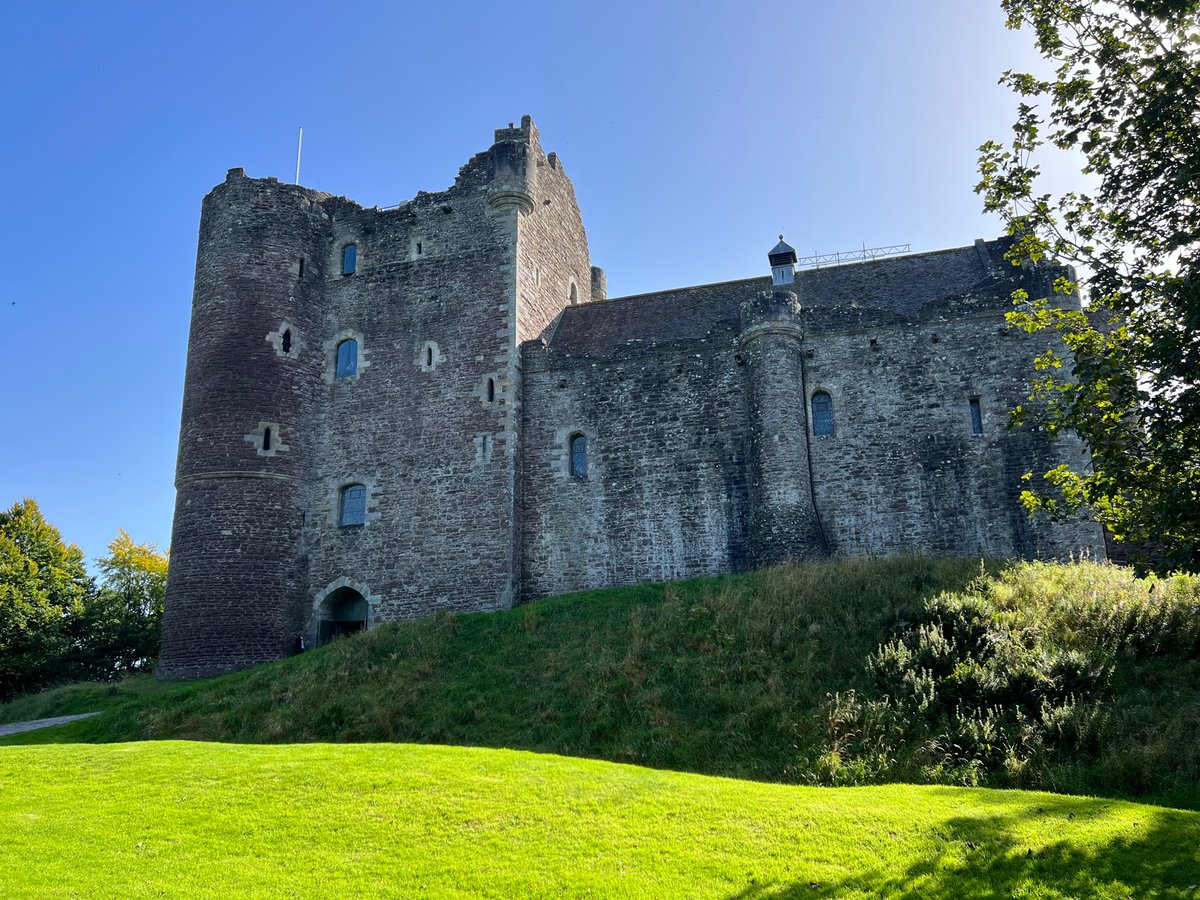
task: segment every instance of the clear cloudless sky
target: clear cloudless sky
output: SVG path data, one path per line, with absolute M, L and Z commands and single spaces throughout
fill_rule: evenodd
M 766 253 L 782 230 L 802 254 L 901 243 L 924 252 L 1002 233 L 973 192 L 978 144 L 1008 135 L 1016 100 L 995 82 L 1005 68 L 1039 68 L 1030 33 L 1006 31 L 998 0 L 653 2 L 414 3 L 240 2 L 49 2 L 0 4 L 4 216 L 0 217 L 0 508 L 30 495 L 68 540 L 95 558 L 121 527 L 138 540 L 168 546 L 174 499 L 173 482 L 200 201 L 232 166 L 258 177 L 294 178 L 297 126 L 304 125 L 301 183 L 370 205 L 392 205 L 422 190 L 444 190 L 470 156 L 490 146 L 493 130 L 530 113 L 575 183 L 594 262 L 608 272 L 610 296 L 767 274 Z M 1071 168 L 1062 164 L 1047 186 L 1070 186 Z

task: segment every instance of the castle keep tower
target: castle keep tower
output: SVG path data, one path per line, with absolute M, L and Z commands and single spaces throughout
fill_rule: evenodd
M 567 303 L 590 301 L 594 277 L 574 193 L 556 155 L 542 152 L 536 126 L 528 119 L 497 131 L 493 146 L 464 165 L 452 187 L 388 209 L 367 209 L 342 198 L 232 170 L 203 203 L 177 472 L 178 495 L 159 676 L 193 678 L 288 656 L 303 637 L 310 644 L 384 621 L 435 612 L 499 609 L 513 604 L 520 563 L 517 517 L 521 387 L 519 341 L 538 337 Z

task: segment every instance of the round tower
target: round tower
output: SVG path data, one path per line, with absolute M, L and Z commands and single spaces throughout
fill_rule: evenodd
M 319 390 L 323 361 L 317 326 L 330 241 L 314 192 L 268 179 L 248 179 L 242 169 L 233 169 L 203 202 L 186 371 L 176 483 L 177 496 L 158 676 L 168 678 L 208 676 L 280 658 L 292 652 L 305 615 L 306 569 L 302 543 L 302 488 L 311 475 L 312 441 L 309 410 Z
M 803 335 L 798 319 L 800 307 L 796 293 L 778 286 L 742 303 L 740 340 L 748 381 L 750 510 L 749 558 L 754 565 L 767 565 L 789 559 L 807 559 L 827 553 L 815 507 L 811 477 L 807 405 L 804 389 Z M 790 261 L 781 261 L 779 246 L 770 255 L 776 284 L 788 284 L 795 259 L 794 250 Z
M 532 147 L 537 141 L 537 130 L 529 115 L 522 117 L 520 128 L 511 123 L 508 128 L 495 130 L 495 140 L 487 155 L 490 183 L 486 202 L 493 208 L 502 210 L 515 209 L 526 215 L 532 212 L 536 190 L 537 170 Z

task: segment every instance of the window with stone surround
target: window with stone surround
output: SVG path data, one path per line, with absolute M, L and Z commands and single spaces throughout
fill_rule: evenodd
M 983 428 L 981 406 L 979 397 L 969 398 L 969 409 L 972 435 L 983 435 Z
M 340 493 L 339 514 L 339 524 L 343 527 L 355 527 L 364 525 L 366 521 L 367 490 L 364 484 L 352 484 L 342 488 Z
M 834 431 L 834 419 L 832 397 L 828 392 L 819 391 L 813 394 L 811 401 L 813 435 L 818 437 L 831 436 Z
M 430 373 L 435 371 L 437 366 L 446 359 L 436 341 L 428 340 L 419 345 L 417 356 L 414 361 L 418 368 L 423 372 Z
M 587 440 L 585 435 L 581 433 L 571 435 L 568 442 L 569 456 L 569 473 L 571 477 L 580 478 L 586 477 L 588 465 L 587 446 Z
M 288 452 L 290 448 L 283 440 L 283 434 L 279 422 L 260 422 L 257 427 L 242 438 L 253 447 L 257 456 L 267 458 L 277 457 L 279 454 Z
M 339 343 L 337 349 L 335 376 L 340 378 L 345 377 L 354 377 L 358 370 L 358 343 L 355 339 L 351 338 Z
M 342 264 L 341 271 L 344 276 L 352 275 L 356 272 L 357 266 L 357 249 L 356 244 L 351 243 L 344 246 L 342 250 Z
M 300 333 L 293 324 L 285 320 L 279 324 L 278 328 L 269 332 L 265 336 L 266 341 L 271 345 L 276 355 L 285 359 L 297 360 L 303 342 Z

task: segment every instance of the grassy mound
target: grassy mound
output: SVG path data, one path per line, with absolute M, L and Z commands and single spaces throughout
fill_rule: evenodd
M 823 789 L 745 782 L 592 761 L 505 751 L 406 745 L 337 745 L 251 746 L 161 742 L 129 745 L 20 747 L 0 749 L 0 857 L 21 862 L 0 867 L 0 896 L 15 898 L 78 897 L 414 897 L 923 897 L 1191 897 L 1200 876 L 1200 814 L 1134 804 L 1013 791 L 907 786 Z
M 735 576 L 580 594 L 530 604 L 505 613 L 436 618 L 380 628 L 290 660 L 225 677 L 178 685 L 136 680 L 116 687 L 80 686 L 29 697 L 0 708 L 0 722 L 103 709 L 106 714 L 73 725 L 6 739 L 8 743 L 193 739 L 257 743 L 405 741 L 529 749 L 682 770 L 795 783 L 860 784 L 900 781 L 1035 788 L 1146 799 L 1200 809 L 1200 583 L 1195 579 L 1137 580 L 1126 570 L 1110 566 L 1026 564 L 982 570 L 979 561 L 898 558 L 826 562 Z

